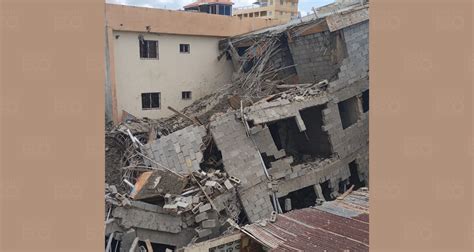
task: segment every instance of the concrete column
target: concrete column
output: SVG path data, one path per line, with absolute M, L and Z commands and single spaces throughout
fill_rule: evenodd
M 320 185 L 319 184 L 315 184 L 314 187 L 315 192 L 317 199 L 319 199 L 323 201 L 325 201 L 324 196 L 322 192 L 322 189 Z
M 285 204 L 284 208 L 285 206 L 285 211 L 289 211 L 293 209 L 292 208 L 291 199 L 290 198 L 286 198 L 285 200 Z

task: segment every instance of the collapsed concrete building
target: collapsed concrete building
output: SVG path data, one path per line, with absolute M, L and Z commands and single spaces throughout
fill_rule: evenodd
M 368 185 L 368 113 L 369 108 L 368 51 L 368 10 L 366 6 L 361 6 L 347 13 L 340 13 L 293 26 L 280 26 L 233 38 L 227 41 L 237 53 L 249 48 L 249 43 L 256 41 L 263 44 L 275 39 L 279 40 L 277 52 L 268 59 L 278 69 L 285 69 L 278 80 L 288 77 L 300 83 L 317 83 L 328 81 L 325 90 L 313 84 L 299 85 L 307 88 L 299 94 L 280 93 L 246 108 L 241 112 L 235 112 L 242 120 L 235 119 L 236 115 L 229 113 L 213 120 L 211 124 L 211 132 L 223 156 L 224 169 L 231 175 L 239 175 L 242 182 L 240 193 L 241 201 L 251 222 L 267 216 L 286 201 L 300 208 L 308 207 L 318 199 L 330 200 L 345 189 L 348 184 L 353 184 L 358 187 Z M 255 49 L 255 57 L 268 51 Z M 251 64 L 256 60 L 246 60 Z M 292 86 L 279 85 L 285 88 Z M 307 197 L 313 198 L 305 201 Z
M 119 191 L 113 186 L 107 185 L 108 201 L 111 205 L 107 218 L 108 247 L 120 247 L 121 251 L 142 248 L 147 250 L 162 251 L 179 249 L 187 245 L 215 238 L 221 235 L 232 235 L 238 227 L 299 209 L 304 209 L 326 201 L 332 201 L 345 192 L 369 186 L 368 157 L 368 122 L 369 100 L 368 55 L 368 5 L 357 5 L 352 8 L 323 17 L 312 17 L 220 41 L 221 56 L 232 61 L 234 68 L 233 82 L 225 88 L 201 99 L 182 111 L 175 111 L 175 116 L 167 119 L 124 122 L 114 130 L 114 137 L 121 136 L 121 144 L 127 146 L 121 154 L 126 156 L 120 164 L 126 181 L 132 189 Z

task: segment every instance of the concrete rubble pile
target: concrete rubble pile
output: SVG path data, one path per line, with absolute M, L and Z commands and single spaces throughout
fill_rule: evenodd
M 342 12 L 289 24 L 223 40 L 221 44 L 222 54 L 234 61 L 235 71 L 233 83 L 197 101 L 181 111 L 174 110 L 175 116 L 162 119 L 142 119 L 131 116 L 106 132 L 106 169 L 106 230 L 108 251 L 173 251 L 240 230 L 242 226 L 294 210 L 311 207 L 322 202 L 335 200 L 347 191 L 368 186 L 368 6 L 363 4 Z
M 125 231 L 133 228 L 138 233 L 146 233 L 150 230 L 169 233 L 168 237 L 183 232 L 192 234 L 194 230 L 197 234 L 196 239 L 219 235 L 226 228 L 227 219 L 237 220 L 240 213 L 240 206 L 237 200 L 235 188 L 239 185 L 240 181 L 236 178 L 218 171 L 209 172 L 194 172 L 189 176 L 181 176 L 163 169 L 156 170 L 142 173 L 138 179 L 132 192 L 128 195 L 120 194 L 114 185 L 106 185 L 106 201 L 115 206 L 106 224 L 116 231 Z M 181 243 L 186 244 L 191 240 L 182 239 Z M 176 242 L 183 238 L 176 237 Z M 190 234 L 187 239 L 194 238 Z M 168 240 L 163 243 L 169 244 Z M 157 239 L 152 239 L 154 243 Z

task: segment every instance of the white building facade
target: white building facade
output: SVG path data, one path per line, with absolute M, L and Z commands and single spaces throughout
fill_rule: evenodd
M 193 36 L 114 31 L 115 47 L 114 45 L 117 106 L 119 111 L 125 111 L 137 117 L 158 118 L 168 116 L 174 113 L 166 107 L 170 106 L 179 110 L 189 105 L 194 101 L 212 92 L 221 85 L 229 83 L 232 75 L 232 63 L 224 57 L 219 58 L 218 42 L 222 37 Z
M 227 37 L 245 33 L 279 24 L 276 20 L 243 20 L 237 17 L 180 11 L 136 7 L 110 4 L 106 4 L 106 41 L 105 45 L 106 67 L 105 100 L 106 121 L 112 121 L 116 123 L 124 119 L 127 113 L 137 117 L 144 117 L 155 119 L 169 116 L 174 113 L 168 107 L 180 110 L 202 97 L 211 93 L 221 86 L 230 82 L 233 70 L 232 62 L 225 57 L 219 57 L 219 41 Z

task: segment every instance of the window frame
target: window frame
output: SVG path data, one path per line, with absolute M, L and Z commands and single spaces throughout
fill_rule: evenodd
M 147 60 L 158 60 L 159 58 L 159 41 L 157 40 L 152 40 L 140 39 L 139 42 L 139 55 L 140 59 Z M 148 42 L 156 42 L 155 51 L 156 57 L 150 57 L 150 43 Z M 146 57 L 142 57 L 142 43 L 146 43 L 146 52 L 145 50 Z
M 179 46 L 179 50 L 180 54 L 190 54 L 190 44 L 188 44 L 180 43 Z M 183 45 L 184 47 L 182 48 L 186 48 L 187 45 L 187 51 L 182 51 L 181 49 Z
M 141 100 L 142 106 L 141 104 L 142 110 L 154 110 L 161 109 L 161 92 L 147 92 L 145 93 L 141 93 Z M 153 107 L 154 102 L 153 101 L 153 95 L 157 95 L 156 94 L 158 95 L 158 107 Z M 144 107 L 144 95 L 147 95 L 149 100 L 149 107 Z
M 182 91 L 182 98 L 180 99 L 185 100 L 192 100 L 192 91 Z M 185 97 L 188 96 L 184 94 L 189 94 L 189 97 Z

